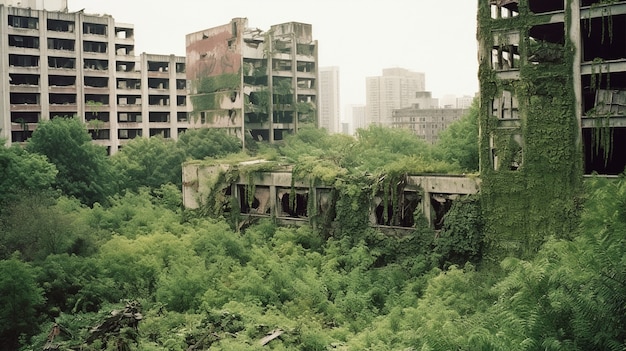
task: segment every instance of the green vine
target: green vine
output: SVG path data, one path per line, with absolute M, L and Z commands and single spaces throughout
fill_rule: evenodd
M 564 32 L 564 45 L 539 41 L 530 39 L 530 29 L 543 23 L 545 19 L 532 13 L 527 2 L 519 1 L 519 15 L 511 18 L 491 19 L 490 0 L 479 0 L 478 37 L 482 49 L 479 71 L 481 101 L 479 117 L 480 129 L 481 209 L 485 222 L 484 231 L 488 257 L 496 259 L 509 255 L 525 257 L 533 253 L 550 236 L 566 237 L 577 228 L 582 186 L 582 150 L 576 113 L 576 100 L 572 74 L 574 45 Z M 512 31 L 519 32 L 520 41 L 519 48 L 520 57 L 519 78 L 502 80 L 491 66 L 491 50 L 495 44 L 494 33 L 506 33 Z M 500 95 L 503 90 L 510 90 L 518 99 L 519 121 L 502 121 L 492 115 L 492 101 Z M 564 28 L 569 29 L 571 5 L 567 0 Z M 492 164 L 497 155 L 498 165 Z

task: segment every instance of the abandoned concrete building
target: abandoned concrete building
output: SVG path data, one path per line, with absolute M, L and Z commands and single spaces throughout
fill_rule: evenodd
M 259 171 L 248 174 L 237 171 L 246 166 L 264 164 L 264 160 L 252 160 L 236 164 L 215 164 L 198 161 L 186 162 L 183 167 L 183 206 L 188 209 L 197 209 L 207 205 L 216 206 L 206 202 L 217 199 L 216 204 L 223 212 L 238 211 L 243 218 L 258 217 L 273 218 L 285 223 L 308 223 L 313 215 L 310 211 L 313 207 L 317 215 L 323 216 L 330 211 L 332 186 L 318 185 L 312 186 L 308 180 L 293 180 L 292 167 L 288 165 L 265 171 Z M 378 194 L 371 198 L 369 214 L 370 225 L 376 227 L 390 227 L 409 230 L 415 227 L 414 214 L 419 210 L 434 229 L 441 229 L 444 216 L 450 208 L 453 201 L 462 196 L 477 194 L 481 182 L 478 178 L 459 175 L 440 176 L 414 175 L 406 178 L 395 204 L 384 202 L 385 196 Z M 232 171 L 237 175 L 233 178 L 222 176 Z M 390 215 L 394 208 L 398 211 L 397 216 Z M 232 206 L 230 200 L 236 201 L 236 205 Z
M 524 161 L 524 146 L 529 144 L 528 139 L 537 136 L 531 131 L 537 127 L 528 124 L 528 93 L 539 95 L 541 91 L 523 91 L 518 87 L 533 85 L 547 77 L 557 77 L 567 83 L 562 88 L 573 89 L 572 101 L 576 102 L 569 121 L 576 124 L 578 133 L 574 136 L 566 135 L 554 142 L 581 145 L 583 152 L 583 166 L 585 174 L 595 173 L 613 175 L 621 173 L 626 165 L 626 153 L 621 151 L 626 147 L 626 43 L 622 39 L 626 29 L 626 1 L 606 0 L 490 0 L 478 5 L 490 13 L 490 18 L 478 24 L 484 28 L 489 27 L 490 33 L 481 38 L 480 60 L 489 66 L 498 81 L 498 96 L 490 97 L 483 84 L 483 98 L 492 103 L 491 112 L 498 129 L 511 131 L 520 151 L 517 159 L 505 165 L 496 151 L 504 147 L 497 144 L 497 138 L 492 138 L 489 146 L 490 154 L 480 156 L 490 158 L 493 168 L 518 168 Z M 484 70 L 480 82 L 493 81 Z M 554 70 L 555 65 L 561 65 L 562 71 Z
M 392 113 L 393 118 L 391 128 L 399 128 L 408 129 L 419 138 L 431 144 L 435 144 L 438 140 L 439 133 L 447 128 L 451 124 L 463 117 L 470 110 L 465 108 L 437 108 L 430 105 L 424 107 L 420 104 L 414 104 L 413 106 L 400 109 L 394 109 Z M 422 92 L 422 94 L 426 93 L 430 96 L 430 92 Z
M 189 92 L 193 117 L 192 126 L 220 128 L 245 140 L 246 136 L 270 142 L 283 139 L 285 135 L 295 132 L 304 125 L 318 125 L 318 44 L 312 37 L 312 25 L 294 22 L 273 25 L 268 32 L 248 27 L 247 18 L 234 18 L 228 24 L 188 34 L 186 38 L 187 78 L 190 83 Z
M 0 137 L 6 139 L 8 144 L 24 142 L 31 136 L 38 123 L 59 116 L 76 116 L 86 123 L 95 143 L 106 147 L 113 154 L 126 142 L 135 137 L 161 135 L 167 138 L 175 138 L 189 127 L 185 69 L 185 58 L 172 55 L 135 54 L 134 25 L 117 23 L 110 15 L 91 15 L 80 12 L 67 12 L 67 0 L 45 1 L 29 1 L 5 1 L 0 3 L 0 69 L 3 78 L 0 82 Z

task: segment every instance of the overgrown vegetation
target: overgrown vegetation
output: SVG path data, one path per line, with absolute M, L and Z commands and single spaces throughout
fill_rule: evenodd
M 485 57 L 480 64 L 479 70 L 481 89 L 480 125 L 481 129 L 480 148 L 481 162 L 481 201 L 486 222 L 485 237 L 489 250 L 497 260 L 508 255 L 531 257 L 550 235 L 567 235 L 576 229 L 581 208 L 582 174 L 582 148 L 578 137 L 579 129 L 576 117 L 576 102 L 572 77 L 573 57 L 573 45 L 564 34 L 564 45 L 550 45 L 550 51 L 558 50 L 558 54 L 552 53 L 550 57 L 560 59 L 536 58 L 531 61 L 531 54 L 536 54 L 537 44 L 531 41 L 529 33 L 531 27 L 537 24 L 537 18 L 530 13 L 527 2 L 519 2 L 519 17 L 492 20 L 488 0 L 480 1 L 478 37 L 483 48 L 513 44 L 507 42 L 507 36 L 497 37 L 492 31 L 505 33 L 512 28 L 520 31 L 520 36 L 519 51 L 520 59 L 519 78 L 508 80 L 497 78 L 489 57 Z M 493 115 L 491 102 L 505 90 L 510 91 L 519 101 L 519 118 L 514 126 L 504 124 Z M 571 19 L 567 17 L 565 28 Z
M 237 140 L 215 131 L 189 131 L 176 142 L 159 138 L 133 140 L 112 158 L 100 157 L 103 150 L 86 142 L 87 128 L 75 120 L 55 119 L 38 126 L 27 148 L 0 148 L 0 350 L 274 350 L 622 350 L 626 348 L 626 178 L 580 180 L 580 154 L 574 146 L 548 142 L 571 137 L 569 87 L 560 77 L 562 65 L 550 62 L 547 76 L 522 68 L 522 84 L 500 81 L 481 65 L 481 75 L 486 75 L 483 96 L 494 97 L 502 88 L 514 89 L 525 112 L 519 127 L 504 132 L 482 104 L 448 130 L 438 145 L 428 146 L 405 131 L 376 127 L 360 130 L 357 136 L 329 135 L 324 130 L 306 129 L 276 145 L 258 144 L 254 155 L 241 151 Z M 293 165 L 294 180 L 333 185 L 334 219 L 315 218 L 309 226 L 279 227 L 269 218 L 235 231 L 221 214 L 226 196 L 217 185 L 202 212 L 194 213 L 181 208 L 180 161 L 192 159 L 233 166 L 215 174 L 211 184 L 230 183 L 228 179 Z M 402 180 L 411 173 L 477 173 L 477 148 L 490 155 L 488 138 L 477 129 L 494 136 L 501 165 L 518 165 L 494 170 L 489 158 L 481 161 L 482 191 L 478 196 L 455 199 L 438 232 L 432 229 L 418 210 L 413 213 L 414 226 L 401 236 L 388 235 L 368 224 L 369 203 L 374 194 L 384 199 L 385 222 L 393 223 L 399 213 L 394 206 Z M 56 135 L 67 136 L 62 147 L 56 147 Z M 252 157 L 269 161 L 239 165 Z M 81 193 L 85 185 L 102 191 Z M 249 192 L 256 186 L 251 180 L 246 185 Z M 81 162 L 76 172 L 67 170 Z

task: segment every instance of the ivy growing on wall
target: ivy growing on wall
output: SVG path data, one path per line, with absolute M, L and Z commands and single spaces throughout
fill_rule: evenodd
M 549 236 L 566 237 L 576 229 L 579 214 L 582 177 L 582 149 L 576 113 L 576 101 L 573 81 L 574 47 L 565 33 L 565 44 L 561 46 L 549 45 L 551 59 L 544 59 L 529 63 L 530 54 L 537 54 L 538 46 L 529 39 L 529 29 L 541 21 L 531 13 L 526 1 L 519 1 L 519 16 L 511 18 L 491 19 L 489 0 L 480 0 L 479 5 L 479 20 L 478 37 L 483 55 L 479 67 L 481 94 L 480 118 L 481 192 L 482 209 L 485 220 L 485 236 L 489 255 L 495 259 L 510 254 L 525 257 L 533 253 Z M 490 49 L 502 43 L 495 42 L 494 33 L 513 31 L 520 31 L 519 51 L 521 60 L 518 79 L 499 79 L 492 67 Z M 492 102 L 505 87 L 512 90 L 519 102 L 519 120 L 516 127 L 512 129 L 492 115 Z M 570 17 L 567 9 L 565 28 L 569 28 Z M 517 134 L 521 142 L 513 143 Z M 520 167 L 510 167 L 517 162 Z

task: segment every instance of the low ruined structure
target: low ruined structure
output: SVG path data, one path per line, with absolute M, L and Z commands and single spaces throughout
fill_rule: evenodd
M 332 215 L 333 200 L 336 195 L 332 186 L 318 183 L 312 184 L 309 179 L 302 180 L 294 179 L 291 165 L 276 166 L 261 159 L 232 165 L 224 164 L 207 164 L 200 162 L 187 162 L 183 168 L 183 197 L 184 207 L 188 209 L 210 208 L 209 213 L 218 214 L 234 211 L 238 211 L 242 218 L 257 217 L 274 218 L 284 223 L 295 224 L 299 223 L 303 224 L 310 223 L 310 217 Z M 369 222 L 371 226 L 402 228 L 414 228 L 414 213 L 421 212 L 433 229 L 440 229 L 443 218 L 454 200 L 460 197 L 478 193 L 480 182 L 478 178 L 461 175 L 410 175 L 403 178 L 397 185 L 397 195 L 394 202 L 382 193 L 372 193 L 370 199 Z M 245 167 L 256 167 L 256 171 L 240 171 Z M 267 169 L 263 169 L 264 164 L 268 165 Z

